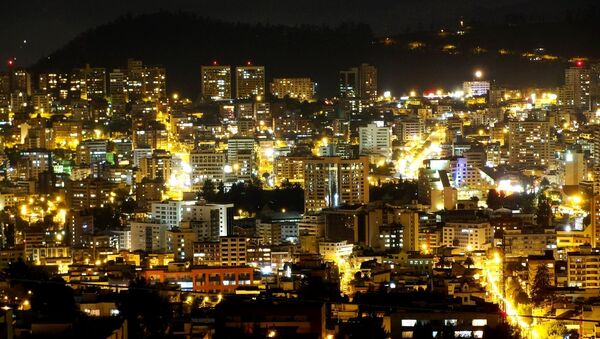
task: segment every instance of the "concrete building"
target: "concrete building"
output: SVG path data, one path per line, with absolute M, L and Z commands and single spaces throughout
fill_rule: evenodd
M 311 101 L 315 93 L 315 83 L 309 78 L 274 78 L 270 84 L 270 91 L 273 96 L 280 99 L 287 97 L 301 101 Z
M 236 67 L 236 99 L 248 99 L 254 97 L 265 95 L 265 70 L 264 66 L 242 66 Z
M 458 221 L 446 222 L 442 230 L 442 246 L 456 247 L 468 252 L 472 251 L 485 250 L 491 247 L 493 240 L 493 232 L 489 222 L 488 221 L 467 220 L 463 221 Z
M 359 152 L 361 155 L 376 154 L 389 158 L 391 157 L 391 128 L 387 127 L 379 126 L 375 124 L 370 124 L 365 127 L 359 127 Z
M 554 160 L 553 145 L 550 133 L 550 125 L 548 121 L 509 121 L 509 162 L 511 165 L 530 166 L 540 166 L 547 167 L 552 165 Z
M 161 251 L 167 250 L 167 232 L 170 226 L 158 220 L 149 220 L 147 221 L 133 221 L 130 223 L 131 237 L 131 251 L 141 250 L 146 252 Z
M 203 97 L 213 100 L 226 100 L 232 98 L 231 85 L 231 81 L 232 77 L 231 72 L 231 66 L 227 65 L 213 65 L 207 66 L 201 66 L 201 92 Z
M 368 174 L 369 165 L 367 157 L 361 157 L 357 159 L 344 159 L 336 157 L 307 159 L 305 163 L 304 180 L 305 178 L 305 211 L 308 213 L 318 212 L 325 208 L 333 208 L 345 204 L 351 205 L 368 203 L 369 199 Z

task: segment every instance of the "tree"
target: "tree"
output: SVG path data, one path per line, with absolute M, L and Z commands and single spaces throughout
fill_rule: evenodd
M 537 221 L 538 225 L 542 226 L 547 227 L 551 224 L 552 218 L 552 212 L 549 199 L 542 193 L 538 198 L 537 213 Z
M 551 296 L 550 286 L 549 273 L 548 269 L 546 265 L 539 265 L 536 271 L 533 284 L 531 291 L 531 295 L 533 303 L 537 306 L 546 300 Z

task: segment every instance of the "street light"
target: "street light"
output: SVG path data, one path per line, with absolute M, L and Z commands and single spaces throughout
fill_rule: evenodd
M 475 76 L 475 78 L 480 79 L 482 78 L 483 74 L 484 73 L 480 70 L 476 70 L 474 74 Z

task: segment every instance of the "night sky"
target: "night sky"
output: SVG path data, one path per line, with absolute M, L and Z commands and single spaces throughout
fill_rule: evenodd
M 0 57 L 5 60 L 12 56 L 17 57 L 17 64 L 26 66 L 58 48 L 85 30 L 107 23 L 127 13 L 136 14 L 150 13 L 162 10 L 190 12 L 226 21 L 260 22 L 269 24 L 323 24 L 334 25 L 344 22 L 360 22 L 369 24 L 378 35 L 402 32 L 408 29 L 434 29 L 457 22 L 461 16 L 468 20 L 495 23 L 502 23 L 507 14 L 517 13 L 533 19 L 551 21 L 561 18 L 566 9 L 580 10 L 595 1 L 591 0 L 555 1 L 537 0 L 436 0 L 422 1 L 388 0 L 370 1 L 348 0 L 261 0 L 254 1 L 234 0 L 172 0 L 168 1 L 132 0 L 27 0 L 10 0 L 2 2 L 0 13 L 0 39 L 2 43 Z

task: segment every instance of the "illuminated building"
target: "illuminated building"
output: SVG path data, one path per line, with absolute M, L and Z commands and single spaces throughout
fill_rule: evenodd
M 265 96 L 265 70 L 264 66 L 240 66 L 236 68 L 236 99 L 246 99 L 259 96 Z
M 122 228 L 124 229 L 111 230 L 111 247 L 116 249 L 120 251 L 122 250 L 131 251 L 131 232 L 130 228 Z
M 127 96 L 130 101 L 137 101 L 142 99 L 143 95 L 143 66 L 142 61 L 132 59 L 128 59 L 127 64 Z
M 157 220 L 149 220 L 147 221 L 133 221 L 130 223 L 131 237 L 131 251 L 135 251 L 139 250 L 149 252 L 154 252 L 163 251 L 167 249 L 167 241 L 166 234 L 170 226 Z
M 255 133 L 256 129 L 256 123 L 254 119 L 238 119 L 236 122 L 237 132 L 236 136 L 245 137 L 253 137 Z
M 75 209 L 82 209 L 98 207 L 103 207 L 111 203 L 111 193 L 115 185 L 104 179 L 96 178 L 90 178 L 78 181 L 68 181 L 67 185 L 66 196 L 68 207 Z
M 50 112 L 51 103 L 52 99 L 49 94 L 33 94 L 31 97 L 31 105 L 33 106 L 34 112 L 41 114 L 48 113 Z
M 145 126 L 138 128 L 134 128 L 133 133 L 133 145 L 137 148 L 141 146 L 149 146 L 153 149 L 168 149 L 168 132 L 165 127 L 165 126 L 159 123 L 152 123 L 147 126 Z
M 270 127 L 272 126 L 272 117 L 270 103 L 268 102 L 253 102 L 253 117 L 257 122 L 260 125 L 262 121 L 263 126 Z
M 40 174 L 42 173 L 51 171 L 51 154 L 49 151 L 41 149 L 32 149 L 21 151 L 19 160 L 16 165 L 17 175 L 19 180 L 33 180 L 37 181 Z
M 139 174 L 136 178 L 140 180 L 144 178 L 147 178 L 152 180 L 157 179 L 163 180 L 165 182 L 171 178 L 171 176 L 173 165 L 173 160 L 171 155 L 169 152 L 161 150 L 155 150 L 150 157 L 142 157 L 139 161 Z
M 204 98 L 209 98 L 212 100 L 226 100 L 232 98 L 231 87 L 231 66 L 211 65 L 213 66 L 201 66 L 201 93 Z
M 509 163 L 512 165 L 518 165 L 530 167 L 539 166 L 547 167 L 553 165 L 553 143 L 550 133 L 550 126 L 548 121 L 509 121 Z
M 600 261 L 600 253 L 596 250 L 592 250 L 590 246 L 580 246 L 578 252 L 567 252 L 567 267 L 568 287 L 576 287 L 586 289 L 596 289 L 600 288 L 600 275 L 598 275 L 598 264 Z
M 193 188 L 200 190 L 206 181 L 206 180 L 210 180 L 215 183 L 220 182 L 224 182 L 225 178 L 225 174 L 226 158 L 225 153 L 213 151 L 214 150 L 195 150 L 190 153 L 190 165 L 192 169 L 191 178 Z
M 463 90 L 465 97 L 481 96 L 485 95 L 489 92 L 490 88 L 490 82 L 488 81 L 467 81 L 463 82 Z
M 386 249 L 401 249 L 403 246 L 403 227 L 400 225 L 384 225 L 380 227 L 380 232 L 379 236 L 385 250 Z
M 273 173 L 275 177 L 275 186 L 281 186 L 284 182 L 288 182 L 293 184 L 296 183 L 303 187 L 304 185 L 304 165 L 305 157 L 279 156 L 274 159 L 273 169 Z
M 563 185 L 570 186 L 575 185 L 579 185 L 579 183 L 586 180 L 586 169 L 587 165 L 584 159 L 584 154 L 580 152 L 567 151 L 564 156 L 564 176 Z
M 442 229 L 442 246 L 456 247 L 466 251 L 475 251 L 488 249 L 493 244 L 493 232 L 490 223 L 487 221 L 466 221 L 458 221 L 446 222 Z
M 161 202 L 153 202 L 151 205 L 151 213 L 152 219 L 158 220 L 159 222 L 167 225 L 171 228 L 178 227 L 181 220 L 182 222 L 185 209 L 188 208 L 196 203 L 195 201 L 180 201 L 168 200 Z
M 348 257 L 352 254 L 353 249 L 354 245 L 345 241 L 325 241 L 319 242 L 319 255 L 323 256 L 324 260 L 332 261 L 336 262 L 339 258 Z
M 181 227 L 172 229 L 167 231 L 166 235 L 167 239 L 167 251 L 174 253 L 176 259 L 183 260 L 188 259 L 192 259 L 193 255 L 193 244 L 197 239 L 197 234 L 194 230 L 189 227 L 190 225 L 185 223 L 181 223 Z
M 573 108 L 579 110 L 587 110 L 591 109 L 590 104 L 591 104 L 590 95 L 592 84 L 592 73 L 590 69 L 582 65 L 580 66 L 570 67 L 565 70 L 564 84 L 559 91 L 558 101 L 559 105 Z
M 418 181 L 418 199 L 421 204 L 429 205 L 432 211 L 436 211 L 445 209 L 450 210 L 455 209 L 458 198 L 458 192 L 456 188 L 452 186 L 451 173 L 444 167 L 432 166 L 430 161 L 426 168 L 419 168 Z
M 219 204 L 205 203 L 203 200 L 192 205 L 186 205 L 183 210 L 182 219 L 180 219 L 185 221 L 200 222 L 200 225 L 194 226 L 199 236 L 198 240 L 206 240 L 213 241 L 218 240 L 218 238 L 232 234 L 234 209 L 233 211 L 233 204 Z
M 239 266 L 246 265 L 247 261 L 247 240 L 245 237 L 229 236 L 221 237 L 219 240 L 220 244 L 220 258 L 222 266 Z
M 23 69 L 15 69 L 12 74 L 12 78 L 11 91 L 16 92 L 14 91 L 22 92 L 28 96 L 32 95 L 31 77 L 30 73 Z
M 379 228 L 384 222 L 384 210 L 375 206 L 365 205 L 355 205 L 353 206 L 344 206 L 333 209 L 327 209 L 323 210 L 325 222 L 324 235 L 325 239 L 333 241 L 346 241 L 353 244 L 359 244 L 370 247 L 376 248 L 380 248 L 382 245 L 379 238 L 380 233 Z
M 157 102 L 166 99 L 166 72 L 165 68 L 161 67 L 145 67 L 142 74 L 142 93 L 143 97 L 149 101 L 153 102 Z
M 359 93 L 361 98 L 369 100 L 373 100 L 377 98 L 378 94 L 378 80 L 377 69 L 373 66 L 366 64 L 362 64 L 359 66 L 359 70 L 360 88 Z
M 256 163 L 255 140 L 251 138 L 230 138 L 227 143 L 227 162 L 229 167 L 225 170 L 229 182 L 230 181 L 250 181 L 252 177 L 252 174 L 256 167 Z
M 85 88 L 86 92 L 85 96 L 88 100 L 95 99 L 103 99 L 107 95 L 106 72 L 105 68 L 93 68 L 87 65 L 82 71 L 84 75 L 85 79 Z
M 357 68 L 353 68 L 344 71 L 340 71 L 339 76 L 339 93 L 342 98 L 355 98 L 359 96 L 359 88 L 360 86 L 359 73 Z
M 387 158 L 391 157 L 391 131 L 390 127 L 385 127 L 374 124 L 370 124 L 365 127 L 359 127 L 359 153 L 362 155 L 378 154 Z
M 400 208 L 394 208 L 392 212 L 393 214 L 393 220 L 396 225 L 401 225 L 402 231 L 401 233 L 402 237 L 400 242 L 400 246 L 406 251 L 419 251 L 421 250 L 419 242 L 419 213 L 415 210 Z
M 123 115 L 125 112 L 127 100 L 127 75 L 125 70 L 115 69 L 109 73 L 109 87 L 108 94 L 110 98 L 111 112 L 114 117 L 124 117 Z
M 397 125 L 394 129 L 394 133 L 398 138 L 400 140 L 405 142 L 410 141 L 420 141 L 424 132 L 424 125 L 422 120 L 418 118 L 413 119 L 408 119 L 400 121 L 395 124 Z
M 81 121 L 73 120 L 65 120 L 53 122 L 52 126 L 53 132 L 53 139 L 54 148 L 61 148 L 72 149 L 80 143 L 82 139 L 82 131 L 83 127 Z
M 198 267 L 192 266 L 187 269 L 183 263 L 169 263 L 169 267 L 160 267 L 143 270 L 141 274 L 150 284 L 167 282 L 179 285 L 182 290 L 187 291 L 191 290 L 204 293 L 234 293 L 238 286 L 251 285 L 253 280 L 253 268 L 244 266 L 240 267 L 231 266 L 225 267 L 214 266 L 204 267 Z
M 87 164 L 87 165 L 103 163 L 107 161 L 107 154 L 108 140 L 86 140 L 81 142 L 77 148 L 78 162 L 81 164 Z
M 288 97 L 302 101 L 308 101 L 312 100 L 315 90 L 315 85 L 310 78 L 274 78 L 270 84 L 270 90 L 272 95 L 277 98 L 282 99 Z
M 304 179 L 305 181 L 305 213 L 312 213 L 319 212 L 325 208 L 334 208 L 344 204 L 352 205 L 368 203 L 369 199 L 368 174 L 369 167 L 368 162 L 368 158 L 362 157 L 355 159 L 344 159 L 337 157 L 327 157 L 321 158 L 307 159 L 305 163 Z
M 432 333 L 439 334 L 444 333 L 444 330 L 450 326 L 453 330 L 450 335 L 457 338 L 462 337 L 483 338 L 487 328 L 492 328 L 492 330 L 504 322 L 503 318 L 496 307 L 479 306 L 474 304 L 469 305 L 470 297 L 465 295 L 466 302 L 464 306 L 460 305 L 451 305 L 445 304 L 441 305 L 439 310 L 430 311 L 415 310 L 414 306 L 404 310 L 401 308 L 391 314 L 391 332 L 395 337 L 404 338 L 413 338 L 418 339 L 418 335 L 412 336 L 415 335 L 417 323 L 422 324 L 431 324 Z M 468 292 L 468 284 L 466 288 Z
M 348 70 L 340 71 L 339 78 L 339 86 L 340 96 L 344 98 L 360 98 L 366 100 L 373 100 L 377 98 L 378 94 L 377 80 L 378 82 L 377 70 L 374 66 L 366 64 L 362 64 L 358 67 L 351 68 Z
M 263 213 L 256 220 L 256 234 L 266 244 L 278 245 L 285 242 L 298 242 L 299 231 L 298 222 L 300 219 L 300 215 L 292 212 L 280 213 Z
M 135 189 L 135 193 L 136 201 L 137 205 L 144 208 L 149 207 L 152 202 L 157 202 L 162 200 L 162 196 L 165 190 L 165 185 L 163 180 L 157 179 L 154 180 L 146 178 L 143 178 L 140 182 L 136 184 Z
M 83 247 L 86 243 L 85 237 L 94 233 L 94 219 L 93 215 L 86 215 L 80 210 L 73 210 L 69 215 L 67 220 L 70 237 L 70 245 L 74 247 Z
M 193 261 L 194 265 L 220 266 L 220 241 L 201 241 L 193 243 Z
M 303 235 L 319 237 L 322 237 L 324 234 L 325 221 L 322 215 L 313 215 L 305 214 L 302 218 L 298 223 L 299 234 L 302 236 Z
M 502 247 L 506 257 L 526 257 L 529 255 L 544 255 L 547 250 L 554 250 L 557 246 L 557 239 L 556 230 L 552 228 L 548 228 L 520 227 L 516 227 L 513 229 L 507 229 L 503 231 L 503 243 Z

